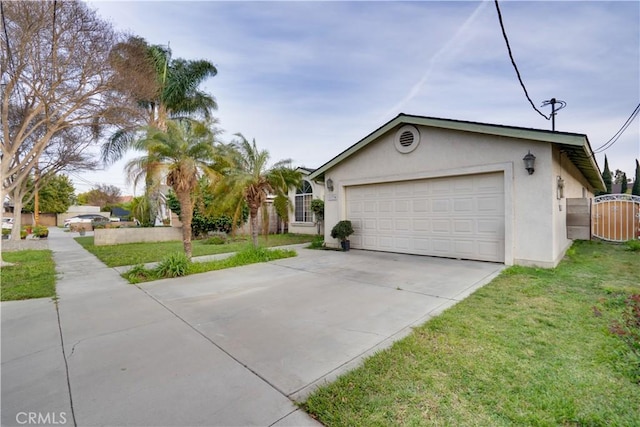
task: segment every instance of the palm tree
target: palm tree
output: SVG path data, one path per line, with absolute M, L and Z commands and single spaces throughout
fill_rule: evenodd
M 121 81 L 119 86 L 130 96 L 136 100 L 140 109 L 140 122 L 138 126 L 120 129 L 113 133 L 102 146 L 102 159 L 105 164 L 110 164 L 122 158 L 127 150 L 133 147 L 138 141 L 149 137 L 148 130 L 153 128 L 163 131 L 167 130 L 167 119 L 191 119 L 195 117 L 207 120 L 211 119 L 211 112 L 218 108 L 214 97 L 199 89 L 200 85 L 208 78 L 217 75 L 217 69 L 211 62 L 204 60 L 171 59 L 171 51 L 168 47 L 157 45 L 148 45 L 145 40 L 137 37 L 131 37 L 128 41 L 118 45 L 111 53 L 111 61 L 117 71 L 116 75 Z M 157 204 L 158 194 L 152 190 L 157 177 L 147 172 L 145 181 L 146 195 L 149 200 L 149 217 L 146 222 L 153 222 L 157 214 Z
M 102 160 L 106 163 L 112 163 L 122 158 L 125 153 L 138 139 L 144 139 L 147 129 L 153 127 L 165 131 L 167 119 L 198 118 L 209 120 L 212 112 L 218 108 L 214 97 L 199 89 L 200 85 L 208 78 L 217 75 L 217 69 L 211 62 L 204 60 L 171 59 L 171 50 L 167 47 L 159 45 L 148 45 L 146 41 L 138 37 L 133 37 L 115 47 L 111 55 L 117 78 L 124 81 L 119 87 L 130 96 L 134 97 L 143 113 L 139 125 L 115 131 L 102 146 Z
M 197 188 L 199 178 L 205 173 L 214 181 L 219 175 L 207 165 L 215 156 L 214 133 L 207 123 L 194 121 L 174 120 L 167 120 L 165 132 L 158 129 L 149 129 L 149 133 L 147 138 L 138 142 L 136 148 L 147 151 L 145 155 L 132 160 L 125 166 L 129 177 L 136 181 L 150 173 L 155 176 L 166 175 L 166 183 L 173 189 L 180 204 L 184 250 L 186 255 L 190 259 L 192 255 L 191 237 L 192 233 L 191 227 L 193 212 L 193 192 Z
M 236 134 L 238 139 L 230 143 L 231 153 L 231 166 L 226 169 L 222 184 L 225 196 L 234 200 L 240 200 L 235 209 L 236 215 L 235 224 L 242 207 L 244 201 L 249 209 L 250 227 L 253 245 L 258 247 L 258 212 L 260 208 L 266 213 L 266 203 L 268 195 L 286 194 L 289 188 L 299 185 L 301 178 L 301 174 L 291 168 L 291 160 L 281 160 L 269 166 L 269 153 L 265 150 L 259 150 L 254 139 L 251 144 L 242 134 Z M 264 227 L 265 233 L 268 228 Z

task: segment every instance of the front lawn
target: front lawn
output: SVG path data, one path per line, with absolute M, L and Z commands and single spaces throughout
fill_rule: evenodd
M 568 252 L 566 259 L 555 269 L 512 267 L 465 300 L 414 330 L 411 335 L 365 361 L 362 366 L 312 394 L 302 406 L 326 426 L 449 425 L 508 426 L 535 425 L 584 426 L 625 426 L 640 425 L 640 352 L 634 353 L 621 337 L 611 333 L 616 321 L 624 323 L 623 313 L 630 294 L 640 294 L 640 253 L 626 250 L 625 246 L 592 242 L 577 242 Z M 640 336 L 640 327 L 636 326 L 636 341 Z
M 184 251 L 182 241 L 146 243 L 138 243 L 104 246 L 94 246 L 92 236 L 75 238 L 84 248 L 93 254 L 109 267 L 136 265 L 160 261 L 168 254 Z M 249 236 L 238 236 L 233 241 L 219 245 L 213 244 L 205 244 L 205 241 L 194 240 L 192 246 L 192 253 L 193 257 L 208 255 L 241 251 L 252 244 Z M 315 236 L 311 235 L 285 234 L 280 235 L 259 236 L 259 244 L 263 247 L 271 247 L 311 242 Z
M 26 251 L 6 252 L 2 253 L 3 260 L 14 264 L 15 265 L 0 268 L 1 297 L 1 301 L 19 300 L 35 298 L 51 297 L 55 296 L 55 283 L 56 279 L 55 264 L 50 250 L 24 250 Z

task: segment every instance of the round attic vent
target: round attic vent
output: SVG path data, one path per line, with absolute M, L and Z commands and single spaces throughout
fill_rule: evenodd
M 409 125 L 405 125 L 397 131 L 394 139 L 394 143 L 396 148 L 399 152 L 404 154 L 409 153 L 416 149 L 420 141 L 420 134 L 417 128 L 413 126 Z

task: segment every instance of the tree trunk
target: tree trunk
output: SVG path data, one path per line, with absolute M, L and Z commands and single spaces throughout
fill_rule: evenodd
M 190 192 L 181 191 L 180 193 L 176 192 L 180 204 L 181 212 L 182 229 L 183 239 L 183 245 L 185 253 L 188 259 L 191 259 L 192 255 L 192 245 L 191 243 L 193 210 Z
M 14 242 L 20 239 L 20 232 L 22 225 L 22 216 L 21 214 L 23 206 L 23 202 L 24 192 L 20 191 L 20 187 L 16 187 L 12 193 L 12 200 L 14 204 L 14 221 L 12 230 L 11 234 L 11 238 Z
M 251 208 L 250 211 L 250 229 L 252 238 L 253 246 L 257 248 L 258 246 L 258 213 L 257 209 Z

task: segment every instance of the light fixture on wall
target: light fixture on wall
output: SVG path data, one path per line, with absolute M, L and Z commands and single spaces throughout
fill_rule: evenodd
M 334 184 L 332 179 L 328 179 L 326 182 L 327 188 L 329 191 L 333 191 L 334 189 Z
M 557 176 L 557 199 L 559 200 L 563 198 L 564 198 L 564 185 L 565 183 L 563 179 L 559 176 Z
M 523 159 L 525 165 L 525 169 L 528 171 L 529 175 L 533 174 L 535 170 L 534 166 L 536 157 L 532 154 L 531 155 L 530 150 L 528 153 Z

